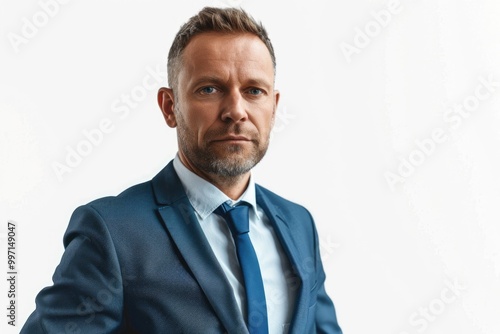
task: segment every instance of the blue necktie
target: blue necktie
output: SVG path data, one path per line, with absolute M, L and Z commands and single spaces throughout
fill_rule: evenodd
M 250 334 L 268 334 L 268 329 L 267 310 L 263 282 L 257 257 L 249 236 L 249 208 L 246 203 L 232 207 L 224 203 L 213 212 L 225 219 L 231 231 L 236 247 L 238 258 L 243 275 L 247 299 L 247 323 Z

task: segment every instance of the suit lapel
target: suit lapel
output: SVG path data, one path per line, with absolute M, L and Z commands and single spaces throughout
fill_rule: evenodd
M 305 265 L 303 257 L 296 246 L 291 232 L 281 208 L 277 205 L 261 190 L 259 186 L 256 186 L 257 203 L 264 211 L 269 219 L 280 242 L 286 254 L 295 273 L 300 280 L 300 284 L 297 289 L 295 305 L 289 332 L 292 333 L 304 333 L 308 314 L 309 296 L 309 292 L 306 287 L 307 285 L 303 283 L 307 276 L 304 271 Z
M 154 190 L 157 201 L 162 205 L 158 210 L 164 224 L 178 249 L 213 308 L 215 312 L 229 333 L 247 333 L 247 329 L 232 292 L 231 287 L 206 238 L 201 228 L 190 203 L 174 170 L 172 163 L 171 163 L 152 180 Z
M 152 180 L 153 190 L 159 207 L 158 211 L 163 223 L 170 234 L 173 240 L 220 320 L 229 333 L 248 333 L 245 323 L 231 291 L 231 287 L 206 238 L 200 226 L 193 209 L 185 193 L 171 162 Z M 308 315 L 309 293 L 304 282 L 307 278 L 307 264 L 296 245 L 289 227 L 285 218 L 289 215 L 285 215 L 275 201 L 264 193 L 258 185 L 256 188 L 257 204 L 263 209 L 270 221 L 295 273 L 300 280 L 300 284 L 297 289 L 296 300 L 289 333 L 304 333 Z

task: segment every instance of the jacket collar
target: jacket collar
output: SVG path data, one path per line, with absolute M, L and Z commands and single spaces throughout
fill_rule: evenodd
M 158 211 L 173 240 L 208 299 L 219 318 L 229 333 L 247 333 L 246 325 L 232 293 L 228 293 L 231 289 L 230 285 L 203 232 L 195 215 L 192 207 L 173 166 L 173 162 L 171 162 L 151 180 L 156 201 L 159 207 Z M 289 333 L 303 333 L 307 319 L 309 300 L 309 294 L 303 281 L 308 276 L 304 271 L 303 257 L 296 246 L 289 227 L 285 219 L 285 215 L 274 199 L 267 195 L 260 186 L 256 185 L 256 197 L 257 203 L 267 215 L 298 278 L 296 303 Z
M 156 201 L 158 205 L 169 205 L 183 199 L 186 195 L 182 187 L 182 185 L 173 167 L 173 160 L 168 165 L 163 168 L 152 180 L 152 186 Z
M 262 187 L 256 185 L 256 193 L 257 203 L 264 211 L 269 219 L 294 271 L 297 280 L 296 289 L 296 295 L 295 306 L 289 331 L 291 333 L 304 333 L 308 315 L 309 301 L 310 296 L 307 290 L 307 285 L 302 283 L 308 276 L 304 269 L 305 267 L 304 260 L 305 258 L 299 251 L 292 236 L 293 235 L 287 222 L 292 218 L 285 214 L 282 210 L 283 205 L 278 206 L 271 196 L 266 194 Z
M 231 292 L 231 287 L 203 232 L 195 215 L 192 207 L 171 162 L 153 178 L 152 183 L 154 194 L 159 207 L 158 211 L 163 223 L 168 231 L 184 260 L 189 267 L 215 312 L 229 333 L 248 333 L 244 320 L 240 312 L 235 299 Z

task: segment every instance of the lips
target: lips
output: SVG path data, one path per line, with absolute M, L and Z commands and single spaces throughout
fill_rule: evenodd
M 251 141 L 247 137 L 239 135 L 230 135 L 228 136 L 227 136 L 213 140 L 213 141 L 217 142 L 222 141 Z

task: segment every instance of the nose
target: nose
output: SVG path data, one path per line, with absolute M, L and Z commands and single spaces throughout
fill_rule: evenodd
M 247 120 L 248 116 L 246 109 L 246 104 L 244 98 L 239 90 L 232 90 L 226 94 L 221 107 L 221 117 L 222 121 L 227 122 L 231 121 L 236 123 Z

